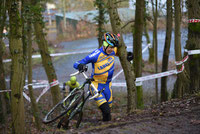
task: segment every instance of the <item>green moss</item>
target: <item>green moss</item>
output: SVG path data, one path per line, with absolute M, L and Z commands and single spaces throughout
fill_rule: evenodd
M 188 25 L 190 30 L 194 32 L 200 32 L 200 23 L 191 23 Z
M 143 95 L 143 91 L 142 86 L 135 87 L 137 88 L 137 108 L 142 109 L 144 108 Z

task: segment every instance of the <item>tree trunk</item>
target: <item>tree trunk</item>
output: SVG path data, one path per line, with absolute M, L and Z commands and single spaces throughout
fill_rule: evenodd
M 190 55 L 189 58 L 189 70 L 187 70 L 188 73 L 190 78 L 190 82 L 188 82 L 188 83 L 190 87 L 188 93 L 193 93 L 197 91 L 200 91 L 200 54 L 196 54 L 198 55 Z M 186 49 L 191 50 L 193 50 L 200 49 L 200 23 L 190 23 L 188 26 L 188 40 L 186 45 Z M 200 0 L 187 0 L 188 6 L 188 19 L 200 19 Z
M 25 132 L 25 121 L 23 96 L 22 92 L 23 92 L 24 71 L 24 64 L 23 53 L 22 42 L 21 37 L 22 39 L 22 30 L 20 14 L 19 9 L 19 0 L 10 0 L 9 7 L 9 15 L 10 33 L 9 38 L 11 58 L 12 59 L 11 72 L 11 81 L 10 86 L 12 91 L 11 92 L 11 101 L 12 121 L 12 133 L 17 134 L 24 134 Z
M 95 3 L 95 4 L 98 8 L 99 12 L 99 15 L 97 19 L 98 21 L 98 35 L 99 49 L 101 47 L 103 43 L 102 38 L 103 35 L 105 31 L 104 29 L 105 17 L 104 18 L 105 11 L 105 7 L 104 0 L 103 1 L 101 0 L 96 0 Z
M 28 33 L 27 37 L 28 36 L 27 40 L 28 42 L 28 84 L 31 84 L 32 82 L 32 32 L 31 21 L 28 20 L 27 29 L 28 29 L 27 33 L 28 31 L 27 35 Z M 31 101 L 31 105 L 33 113 L 33 115 L 35 119 L 35 123 L 38 130 L 42 129 L 41 128 L 40 113 L 37 105 L 36 102 L 33 92 L 32 87 L 32 85 L 30 85 L 29 87 L 28 85 L 29 91 L 29 93 Z
M 1 23 L 0 28 L 0 90 L 5 90 L 6 88 L 5 76 L 3 62 L 3 56 L 4 52 L 3 47 L 4 49 L 4 43 L 2 39 L 3 39 L 3 30 L 5 25 L 6 15 L 6 1 L 4 0 L 0 3 L 0 25 Z M 5 97 L 7 93 L 0 93 L 0 102 L 1 100 L 0 105 L 0 123 L 4 124 L 5 123 L 7 118 L 6 117 L 6 110 L 7 112 L 6 103 L 6 99 Z
M 146 2 L 145 0 L 145 10 L 144 25 L 144 34 L 146 38 L 147 44 L 151 43 L 148 31 L 147 18 L 150 18 L 147 16 L 149 16 L 147 12 L 148 4 L 147 0 Z M 150 47 L 148 48 L 149 52 L 149 60 L 148 58 L 149 63 L 153 63 L 154 61 L 154 52 L 153 47 Z
M 175 44 L 174 42 L 175 46 L 175 57 L 176 61 L 180 61 L 182 60 L 181 47 L 181 35 L 180 31 L 181 21 L 181 15 L 180 0 L 174 0 L 175 12 Z M 174 97 L 178 97 L 179 98 L 183 97 L 183 96 L 185 89 L 183 88 L 188 86 L 185 86 L 187 80 L 186 76 L 186 72 L 185 70 L 181 73 L 177 74 L 177 78 L 176 82 L 174 86 Z M 177 67 L 178 71 L 181 67 L 181 65 L 177 66 Z
M 155 65 L 155 73 L 158 73 L 158 65 L 157 50 L 158 52 L 157 47 L 158 44 L 157 43 L 157 23 L 158 11 L 157 6 L 158 8 L 157 2 L 158 4 L 157 0 L 155 0 L 155 11 L 154 8 L 154 4 L 153 0 L 152 0 L 153 14 L 154 18 L 153 31 L 153 47 L 155 55 L 154 57 Z M 158 103 L 158 82 L 156 78 L 155 80 L 155 91 L 156 103 Z
M 180 13 L 181 13 L 180 10 L 180 0 L 174 0 L 175 14 L 175 44 L 174 42 L 175 46 L 174 44 L 175 49 L 174 47 L 175 51 L 175 57 L 176 61 L 178 61 L 182 60 L 181 47 L 180 36 L 181 38 L 180 27 L 180 16 L 181 18 Z M 180 98 L 181 96 L 182 91 L 181 87 L 182 89 L 182 84 L 180 76 L 182 74 L 178 74 L 177 77 L 177 78 L 174 88 L 175 97 L 176 97 Z M 179 69 L 180 69 L 180 65 L 179 67 L 176 68 Z
M 22 3 L 22 9 L 27 9 L 22 11 L 24 18 L 24 27 L 27 27 L 24 30 L 24 43 L 23 41 L 24 49 L 24 56 L 28 61 L 28 84 L 31 84 L 32 82 L 32 23 L 31 23 L 33 20 L 31 14 L 29 5 L 31 4 L 31 0 L 23 0 Z M 31 102 L 31 107 L 33 115 L 35 119 L 35 124 L 37 129 L 40 130 L 41 128 L 40 113 L 37 105 L 36 102 L 33 92 L 32 85 L 30 85 L 28 86 L 29 90 L 29 94 Z
M 131 65 L 127 60 L 127 53 L 125 44 L 122 37 L 123 36 L 120 36 L 120 42 L 121 46 L 118 49 L 119 58 L 121 63 L 122 67 L 123 68 L 126 81 L 127 87 L 127 96 L 128 100 L 127 107 L 127 113 L 130 113 L 134 111 L 136 107 L 136 93 L 135 80 L 135 76 L 132 70 L 131 69 Z M 121 25 L 121 21 L 118 14 L 116 4 L 113 3 L 116 3 L 116 0 L 108 0 L 108 10 L 110 18 L 112 29 L 115 34 L 119 33 L 121 35 Z
M 40 49 L 40 53 L 42 58 L 42 63 L 45 69 L 45 71 L 47 75 L 49 83 L 54 82 L 52 81 L 57 80 L 57 78 L 54 67 L 52 62 L 51 57 L 48 50 L 48 44 L 46 39 L 45 38 L 45 33 L 43 31 L 44 27 L 43 18 L 42 20 L 41 10 L 39 6 L 39 2 L 38 5 L 34 0 L 32 4 L 34 5 L 35 9 L 33 13 L 34 13 L 34 19 L 35 21 L 33 22 L 34 26 L 35 33 L 39 49 Z M 58 85 L 51 87 L 51 94 L 53 99 L 53 103 L 54 105 L 58 103 L 61 97 L 60 92 L 59 85 Z M 36 10 L 37 9 L 39 10 Z
M 2 51 L 3 47 L 2 44 L 3 42 L 1 36 L 0 38 L 0 90 L 6 90 L 5 76 L 4 72 L 3 61 L 2 57 L 3 55 L 3 49 Z M 0 123 L 4 124 L 5 123 L 7 118 L 6 117 L 6 110 L 7 112 L 6 107 L 6 97 L 5 99 L 6 93 L 0 93 L 0 102 L 1 100 L 0 105 Z
M 134 27 L 135 31 L 133 35 L 134 35 L 133 46 L 134 59 L 134 63 L 133 65 L 135 69 L 135 73 L 136 77 L 141 77 L 142 75 L 142 39 L 144 23 L 144 12 L 145 4 L 144 0 L 136 0 L 136 6 L 135 21 L 135 25 Z M 138 86 L 136 87 L 137 91 L 137 108 L 142 108 L 144 107 L 143 100 L 143 91 L 142 86 Z
M 173 11 L 172 6 L 172 0 L 168 0 L 167 3 L 167 16 L 166 20 L 167 24 L 166 27 L 166 31 L 165 44 L 163 56 L 162 65 L 162 72 L 164 72 L 168 70 L 169 55 L 170 51 L 171 40 L 172 32 L 172 15 Z M 161 80 L 161 99 L 162 103 L 163 101 L 167 101 L 168 97 L 167 90 L 167 77 L 162 77 Z
M 153 39 L 152 46 L 153 47 L 149 48 L 149 63 L 154 63 L 155 61 L 155 40 L 154 31 L 155 31 L 153 28 Z M 153 0 L 151 0 L 152 8 L 152 12 L 154 17 L 155 17 L 154 15 L 155 15 L 154 3 Z M 155 18 L 154 18 L 154 23 L 152 24 L 155 25 Z M 156 21 L 157 21 L 157 20 L 156 19 Z M 153 27 L 154 27 L 155 26 L 153 26 Z

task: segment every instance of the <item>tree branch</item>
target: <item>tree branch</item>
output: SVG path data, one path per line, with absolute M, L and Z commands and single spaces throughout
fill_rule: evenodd
M 133 22 L 135 22 L 135 20 L 132 20 L 128 21 L 125 25 L 121 27 L 121 29 L 125 28 L 127 25 Z

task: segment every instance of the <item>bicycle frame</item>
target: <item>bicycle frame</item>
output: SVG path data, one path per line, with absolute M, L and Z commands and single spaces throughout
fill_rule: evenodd
M 88 93 L 87 97 L 83 99 L 85 100 L 81 101 L 81 103 L 75 108 L 71 114 L 70 113 L 69 120 L 71 120 L 72 119 L 74 115 L 82 111 L 83 108 L 85 103 L 91 94 L 92 93 Z M 83 95 L 83 97 L 84 97 L 84 96 Z
M 95 95 L 88 99 L 90 100 L 95 98 L 99 96 L 100 95 L 100 91 L 97 90 L 95 86 L 91 83 L 91 85 L 95 92 Z M 74 73 L 69 76 L 74 76 L 78 74 L 82 73 L 85 78 L 88 79 L 87 74 L 86 76 L 85 72 L 80 72 L 78 71 Z

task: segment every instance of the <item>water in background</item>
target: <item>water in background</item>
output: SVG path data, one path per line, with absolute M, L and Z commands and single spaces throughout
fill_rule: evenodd
M 77 54 L 62 56 L 58 58 L 53 58 L 53 61 L 57 76 L 59 81 L 62 82 L 69 80 L 70 76 L 69 75 L 74 72 L 76 72 L 76 71 L 73 67 L 74 62 L 75 62 L 85 57 L 89 53 L 86 53 L 82 54 Z M 97 38 L 89 38 L 91 39 L 86 39 L 60 43 L 59 45 L 63 47 L 62 51 L 65 52 L 81 52 L 91 50 L 91 52 L 98 47 L 98 42 Z M 165 31 L 163 30 L 159 30 L 158 33 L 158 60 L 162 60 L 163 50 L 164 50 L 165 38 Z M 47 80 L 46 74 L 44 69 L 41 65 L 33 69 L 33 79 L 39 80 L 43 79 Z M 155 87 L 155 83 L 153 82 L 156 80 L 151 80 L 143 82 L 143 87 L 144 91 L 153 91 Z M 132 34 L 124 34 L 123 37 L 126 45 L 129 46 L 127 50 L 132 52 L 132 48 L 130 48 L 133 44 L 132 39 Z M 186 43 L 187 37 L 187 31 L 188 30 L 184 29 L 181 31 L 182 35 L 181 42 L 182 48 L 182 52 L 184 51 L 184 47 Z M 174 52 L 174 32 L 172 35 L 172 39 L 170 51 L 170 60 L 174 60 L 175 59 Z M 175 81 L 175 77 L 170 76 L 169 78 L 168 76 L 168 87 L 170 91 L 174 88 L 173 87 Z M 125 82 L 123 73 L 121 73 L 121 76 L 113 81 L 113 83 L 118 82 Z M 120 69 L 115 70 L 115 74 L 114 75 L 118 72 L 117 71 L 121 70 L 121 66 L 117 57 L 116 64 L 119 68 Z M 146 60 L 148 59 L 148 50 L 143 53 L 143 59 Z M 113 89 L 126 91 L 124 87 L 113 87 Z M 143 46 L 144 48 L 147 44 L 146 39 L 143 35 Z M 78 78 L 81 84 L 82 83 L 84 79 L 81 75 Z M 151 31 L 150 30 L 149 34 L 152 44 L 152 38 L 153 32 Z M 89 65 L 89 70 L 87 74 L 90 75 L 91 71 L 91 65 Z M 160 88 L 160 79 L 158 79 L 158 83 L 159 83 L 158 87 Z

